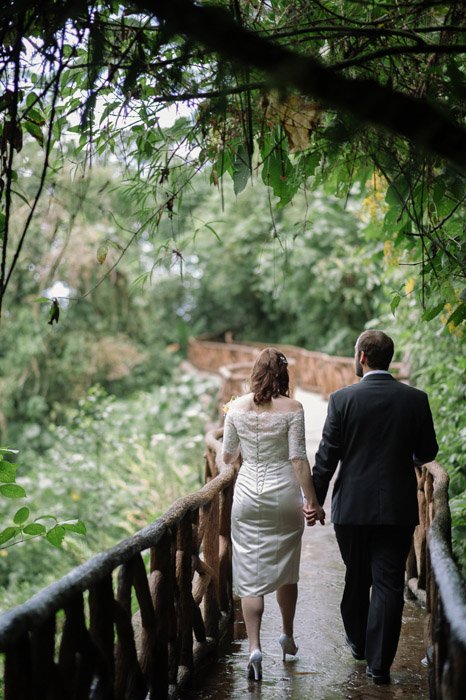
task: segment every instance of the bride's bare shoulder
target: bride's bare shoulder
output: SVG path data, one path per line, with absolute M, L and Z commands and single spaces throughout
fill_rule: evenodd
M 278 397 L 280 398 L 275 400 L 277 403 L 277 407 L 280 411 L 293 412 L 303 410 L 303 406 L 298 400 L 287 397 Z
M 238 397 L 233 401 L 232 406 L 233 407 L 238 410 L 248 410 L 253 404 L 253 393 L 249 393 Z

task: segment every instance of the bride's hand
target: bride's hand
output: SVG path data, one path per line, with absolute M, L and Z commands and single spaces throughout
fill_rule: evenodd
M 319 505 L 317 508 L 316 519 L 323 525 L 325 524 L 325 520 L 326 516 L 325 510 Z
M 303 511 L 306 521 L 307 525 L 313 527 L 318 520 L 323 526 L 325 524 L 325 520 L 326 514 L 322 507 L 318 503 L 314 503 L 308 502 L 305 498 L 303 505 Z

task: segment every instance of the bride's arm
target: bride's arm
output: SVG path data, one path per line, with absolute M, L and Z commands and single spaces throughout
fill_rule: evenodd
M 223 447 L 222 458 L 225 464 L 229 464 L 235 461 L 239 455 L 240 449 L 239 440 L 234 421 L 230 412 L 228 412 L 225 418 L 223 437 Z
M 325 519 L 325 512 L 318 502 L 311 473 L 309 462 L 307 458 L 293 458 L 292 462 L 296 477 L 304 496 L 306 502 L 303 509 L 305 514 L 306 519 L 309 525 L 313 525 L 317 519 L 324 525 Z

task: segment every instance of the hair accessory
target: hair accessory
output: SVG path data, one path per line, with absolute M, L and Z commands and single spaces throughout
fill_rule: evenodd
M 288 365 L 288 362 L 286 358 L 283 354 L 279 354 L 281 355 L 278 355 L 278 361 L 279 365 Z

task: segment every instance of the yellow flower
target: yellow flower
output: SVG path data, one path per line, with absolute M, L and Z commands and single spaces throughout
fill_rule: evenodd
M 366 223 L 382 219 L 389 207 L 385 202 L 385 195 L 388 185 L 386 180 L 379 173 L 374 172 L 372 178 L 366 182 L 367 195 L 364 199 L 361 206 L 360 218 Z
M 8 550 L 6 549 L 0 549 L 0 556 L 3 557 L 7 557 L 8 555 Z
M 406 294 L 408 294 L 412 293 L 415 287 L 415 279 L 411 277 L 411 278 L 408 279 L 405 284 L 405 290 Z
M 73 491 L 70 494 L 71 499 L 76 502 L 77 500 L 78 502 L 81 498 L 81 497 L 80 493 Z
M 232 396 L 230 400 L 225 404 L 223 405 L 222 410 L 225 415 L 227 414 L 230 408 L 231 403 L 237 398 L 236 396 Z

